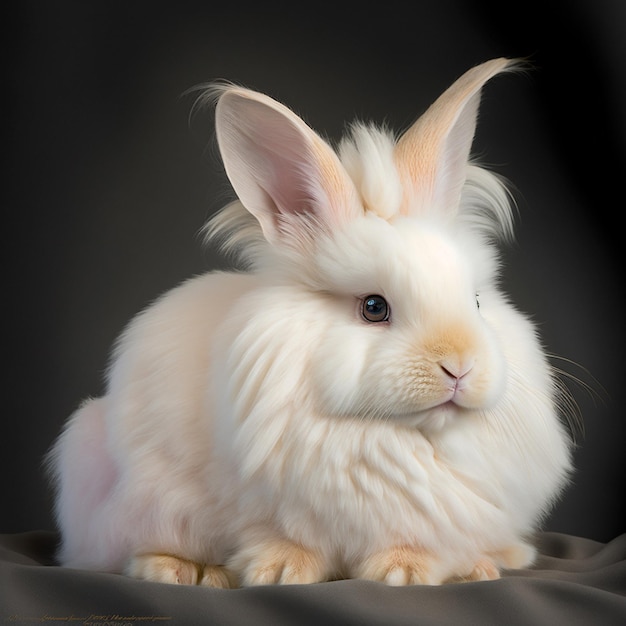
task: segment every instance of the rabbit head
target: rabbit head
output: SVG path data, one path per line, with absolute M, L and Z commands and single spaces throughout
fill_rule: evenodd
M 442 425 L 450 415 L 492 407 L 503 392 L 506 361 L 496 332 L 488 320 L 507 305 L 496 290 L 497 254 L 493 240 L 511 233 L 512 216 L 506 190 L 497 177 L 471 163 L 469 155 L 475 129 L 481 88 L 490 77 L 513 66 L 507 59 L 496 59 L 470 70 L 449 88 L 398 140 L 386 130 L 356 123 L 336 151 L 289 109 L 264 95 L 234 86 L 220 87 L 216 111 L 217 137 L 225 168 L 239 199 L 209 224 L 209 234 L 224 237 L 265 280 L 276 281 L 296 292 L 299 304 L 282 310 L 287 329 L 291 319 L 306 320 L 308 339 L 287 334 L 282 338 L 309 354 L 304 366 L 311 400 L 322 413 Z

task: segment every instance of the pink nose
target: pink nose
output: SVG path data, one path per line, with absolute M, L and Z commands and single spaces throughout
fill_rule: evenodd
M 439 364 L 444 373 L 449 377 L 456 380 L 460 380 L 464 376 L 472 370 L 474 364 L 473 360 L 463 361 L 456 359 L 444 359 Z

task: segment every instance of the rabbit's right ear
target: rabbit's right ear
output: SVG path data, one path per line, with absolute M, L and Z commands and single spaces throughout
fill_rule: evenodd
M 286 239 L 292 244 L 301 245 L 321 230 L 332 231 L 335 226 L 348 220 L 360 210 L 355 187 L 334 151 L 317 134 L 289 109 L 263 94 L 237 87 L 225 87 L 219 97 L 216 108 L 216 134 L 226 172 L 237 195 L 246 209 L 258 219 L 266 239 L 273 244 L 279 244 Z
M 396 162 L 410 199 L 406 202 L 405 212 L 419 212 L 429 210 L 455 215 L 460 203 L 461 193 L 466 177 L 470 151 L 475 132 L 481 91 L 486 82 L 499 73 L 514 68 L 519 64 L 515 60 L 500 58 L 488 61 L 469 70 L 453 83 L 404 134 L 398 141 L 395 151 Z

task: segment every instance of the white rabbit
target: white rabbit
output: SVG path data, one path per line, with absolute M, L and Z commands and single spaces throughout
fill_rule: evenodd
M 225 587 L 273 583 L 310 583 L 344 577 L 372 579 L 395 585 L 498 578 L 501 569 L 528 566 L 534 559 L 533 534 L 566 483 L 571 469 L 571 440 L 559 417 L 559 387 L 531 322 L 511 305 L 498 286 L 498 241 L 511 235 L 512 217 L 508 194 L 498 177 L 469 162 L 481 90 L 487 79 L 514 66 L 508 59 L 494 59 L 466 72 L 398 139 L 387 131 L 356 123 L 335 152 L 294 113 L 267 96 L 232 85 L 215 86 L 217 139 L 226 171 L 238 197 L 206 226 L 209 238 L 235 253 L 246 272 L 215 272 L 196 277 L 167 293 L 132 320 L 116 345 L 104 398 L 88 400 L 73 414 L 48 457 L 58 490 L 55 510 L 62 537 L 59 560 L 65 566 L 115 572 L 160 581 Z

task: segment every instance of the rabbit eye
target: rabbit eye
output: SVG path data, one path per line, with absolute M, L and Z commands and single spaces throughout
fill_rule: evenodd
M 388 303 L 382 296 L 376 295 L 370 295 L 362 300 L 362 306 L 361 310 L 362 316 L 366 321 L 374 323 L 387 321 L 389 319 L 390 311 Z
M 475 295 L 476 301 L 477 310 L 478 309 L 480 309 L 479 293 L 477 291 Z

